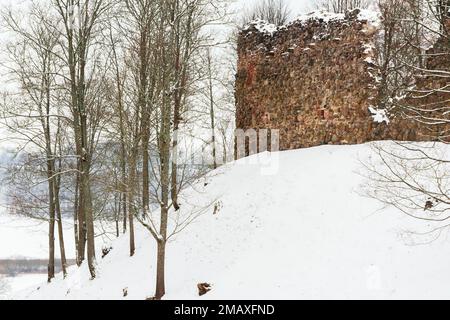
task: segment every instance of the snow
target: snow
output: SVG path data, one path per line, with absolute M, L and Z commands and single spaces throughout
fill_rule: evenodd
M 250 26 L 254 26 L 260 33 L 263 33 L 273 35 L 278 29 L 278 27 L 276 25 L 272 24 L 260 19 L 250 22 Z
M 390 121 L 388 116 L 386 110 L 380 109 L 376 109 L 370 105 L 369 110 L 371 112 L 374 122 L 381 123 L 386 122 L 386 124 L 389 124 Z
M 369 64 L 375 64 L 375 62 L 373 58 L 374 57 L 367 57 L 364 59 L 364 63 L 365 62 Z
M 13 277 L 5 277 L 4 280 L 7 284 L 9 288 L 10 292 L 7 294 L 14 294 L 18 292 L 22 291 L 32 286 L 40 284 L 46 281 L 47 279 L 47 275 L 45 274 L 23 274 Z
M 324 10 L 318 10 L 310 13 L 301 15 L 288 24 L 288 25 L 299 22 L 304 23 L 308 21 L 315 20 L 321 20 L 326 23 L 336 20 L 343 20 L 346 15 L 342 14 L 331 13 Z M 272 36 L 274 35 L 274 33 L 280 30 L 286 29 L 287 26 L 277 26 L 264 20 L 258 19 L 252 21 L 243 29 L 244 31 L 248 30 L 253 26 L 258 32 Z
M 248 25 L 243 28 L 244 31 L 248 30 L 252 27 L 253 27 L 260 33 L 262 33 L 268 35 L 273 36 L 274 33 L 285 28 L 284 26 L 279 26 L 279 27 L 264 20 L 258 19 L 257 20 L 251 21 Z
M 331 12 L 322 9 L 311 12 L 307 14 L 303 14 L 297 17 L 293 22 L 301 22 L 303 23 L 314 20 L 319 20 L 325 22 L 323 23 L 328 23 L 334 21 L 345 20 L 345 14 L 341 13 L 335 13 Z M 373 10 L 365 9 L 361 9 L 357 17 L 358 21 L 366 21 L 370 26 L 377 27 L 380 25 L 380 15 L 377 11 Z
M 364 54 L 369 55 L 373 55 L 375 47 L 374 43 L 365 43 L 364 45 L 363 43 Z
M 426 223 L 413 219 L 392 208 L 383 208 L 378 201 L 365 197 L 361 192 L 364 181 L 362 162 L 375 158 L 370 144 L 351 146 L 328 146 L 270 154 L 265 153 L 229 164 L 213 172 L 182 193 L 182 216 L 202 208 L 207 208 L 192 224 L 169 243 L 167 250 L 167 299 L 199 299 L 196 285 L 205 282 L 212 284 L 212 290 L 201 299 L 431 299 L 450 298 L 449 282 L 450 258 L 444 253 L 450 250 L 450 243 L 443 237 L 425 245 L 411 245 L 411 239 L 405 240 L 404 232 L 422 230 L 431 227 Z M 143 299 L 153 294 L 155 283 L 155 243 L 147 231 L 138 225 L 136 235 L 137 248 L 135 257 L 128 257 L 128 239 L 126 235 L 114 242 L 111 253 L 98 261 L 98 277 L 91 282 L 86 266 L 70 268 L 68 279 L 62 280 L 61 275 L 51 284 L 41 284 L 14 295 L 16 299 Z M 219 203 L 220 212 L 214 213 L 213 203 Z M 129 296 L 123 297 L 125 287 Z
M 47 274 L 21 274 L 13 277 L 2 275 L 0 273 L 0 300 L 4 300 L 9 298 L 22 291 L 32 286 L 37 286 L 45 282 L 47 278 Z
M 307 14 L 303 14 L 299 16 L 284 26 L 277 26 L 266 21 L 259 19 L 250 22 L 243 30 L 248 30 L 252 27 L 256 28 L 258 32 L 272 36 L 273 36 L 275 32 L 286 29 L 289 25 L 293 24 L 298 23 L 304 24 L 311 21 L 319 20 L 322 22 L 327 24 L 333 21 L 345 20 L 345 14 L 341 13 L 335 13 L 324 10 L 317 10 Z M 369 26 L 376 28 L 380 27 L 380 15 L 378 12 L 371 10 L 365 9 L 361 10 L 357 17 L 359 21 L 363 21 L 367 22 Z
M 374 10 L 365 9 L 361 9 L 360 13 L 358 15 L 358 20 L 361 21 L 367 21 L 369 25 L 370 25 L 377 28 L 381 26 L 381 13 Z
M 345 19 L 345 15 L 346 14 L 329 12 L 325 10 L 317 10 L 307 14 L 303 14 L 294 19 L 294 22 L 305 22 L 313 20 L 321 20 L 326 23 L 329 23 L 330 21 L 341 20 Z
M 48 223 L 41 221 L 18 216 L 13 216 L 9 214 L 0 212 L 0 244 L 0 259 L 12 259 L 16 258 L 39 259 L 44 259 L 48 257 Z M 73 229 L 70 227 L 65 228 L 65 236 L 66 252 L 69 258 L 73 258 L 75 251 L 72 236 Z M 59 250 L 55 250 L 56 256 L 59 259 Z M 65 226 L 71 226 L 67 221 Z
M 48 259 L 48 222 L 34 219 L 26 217 L 11 215 L 0 211 L 0 248 L 0 259 Z M 73 220 L 67 219 L 63 219 L 64 236 L 66 256 L 67 259 L 75 259 L 75 247 L 73 233 Z M 97 232 L 102 234 L 97 238 L 96 245 L 96 250 L 100 253 L 102 248 L 110 243 L 112 234 L 114 234 L 114 223 L 103 222 L 96 226 Z M 55 242 L 57 250 L 55 250 L 55 258 L 59 260 L 60 256 L 57 230 L 55 226 L 56 237 Z

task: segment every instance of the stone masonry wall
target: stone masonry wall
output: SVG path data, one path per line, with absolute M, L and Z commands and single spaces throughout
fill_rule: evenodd
M 236 126 L 240 129 L 280 129 L 280 150 L 303 148 L 325 144 L 353 144 L 376 140 L 390 139 L 399 140 L 414 140 L 418 139 L 414 122 L 395 120 L 388 124 L 382 120 L 383 114 L 379 113 L 376 122 L 369 108 L 377 105 L 377 87 L 376 79 L 377 71 L 372 63 L 374 56 L 372 42 L 377 30 L 370 22 L 361 18 L 358 10 L 341 17 L 312 17 L 305 20 L 299 20 L 285 27 L 271 29 L 257 21 L 241 32 L 238 42 L 238 69 L 236 79 Z

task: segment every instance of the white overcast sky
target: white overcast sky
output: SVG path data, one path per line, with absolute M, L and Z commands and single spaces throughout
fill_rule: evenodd
M 307 11 L 312 11 L 313 5 L 311 4 L 320 0 L 284 0 L 289 4 L 292 9 L 293 15 L 295 16 L 301 13 L 305 13 Z M 21 2 L 26 2 L 30 0 L 0 0 L 0 5 L 9 4 L 13 4 Z M 245 6 L 250 5 L 255 2 L 261 1 L 263 0 L 237 0 L 240 6 Z

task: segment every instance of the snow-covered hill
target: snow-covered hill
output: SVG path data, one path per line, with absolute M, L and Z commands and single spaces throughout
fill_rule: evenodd
M 167 262 L 167 299 L 198 299 L 197 284 L 203 282 L 212 283 L 213 289 L 204 299 L 359 299 L 450 298 L 450 255 L 450 242 L 444 237 L 426 245 L 411 246 L 411 238 L 405 238 L 405 230 L 422 230 L 427 227 L 424 223 L 405 216 L 390 207 L 382 209 L 377 201 L 364 197 L 360 188 L 365 179 L 359 174 L 364 170 L 360 163 L 372 156 L 370 144 L 355 146 L 327 146 L 278 153 L 278 159 L 273 158 L 272 176 L 266 162 L 268 153 L 230 164 L 212 173 L 183 194 L 182 209 L 186 215 L 192 209 L 218 203 L 221 210 L 215 214 L 212 206 L 169 244 Z M 99 262 L 98 278 L 91 282 L 85 267 L 71 269 L 69 279 L 59 279 L 50 285 L 45 284 L 23 291 L 15 298 L 44 299 L 144 299 L 154 293 L 155 249 L 154 242 L 146 230 L 138 227 L 136 256 L 128 258 L 127 235 L 117 240 L 111 253 Z M 127 287 L 128 296 L 123 298 L 123 291 Z

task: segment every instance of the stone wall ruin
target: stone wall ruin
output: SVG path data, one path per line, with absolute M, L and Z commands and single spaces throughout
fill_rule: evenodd
M 235 92 L 236 104 L 236 127 L 240 129 L 280 129 L 280 149 L 285 150 L 329 144 L 357 144 L 375 140 L 421 140 L 417 123 L 398 119 L 388 120 L 382 110 L 376 110 L 378 90 L 377 83 L 378 70 L 374 63 L 376 56 L 373 43 L 378 31 L 375 20 L 366 13 L 356 10 L 343 15 L 324 13 L 315 13 L 295 21 L 287 26 L 277 27 L 258 21 L 252 23 L 240 33 L 238 41 L 238 63 Z

